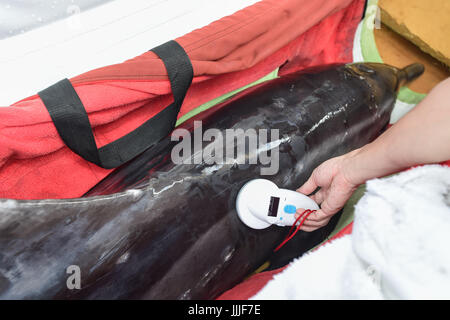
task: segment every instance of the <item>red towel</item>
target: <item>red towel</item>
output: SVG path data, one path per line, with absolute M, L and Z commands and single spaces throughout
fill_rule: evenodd
M 362 14 L 364 0 L 285 0 L 263 0 L 232 15 L 176 39 L 188 54 L 193 64 L 194 78 L 181 109 L 180 116 L 208 101 L 257 80 L 282 65 L 281 74 L 316 65 L 339 62 L 350 62 L 354 32 Z M 110 172 L 84 160 L 67 148 L 59 136 L 42 101 L 35 95 L 0 110 L 0 197 L 18 199 L 69 198 L 81 196 Z M 170 103 L 172 98 L 166 71 L 162 62 L 153 52 L 147 52 L 123 63 L 100 68 L 70 79 L 87 110 L 98 148 L 135 129 Z

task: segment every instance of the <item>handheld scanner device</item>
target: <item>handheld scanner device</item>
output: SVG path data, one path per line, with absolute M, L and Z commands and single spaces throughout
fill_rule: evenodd
M 248 182 L 242 187 L 238 194 L 236 202 L 236 208 L 238 215 L 242 222 L 251 228 L 256 229 L 263 229 L 268 227 L 273 224 L 281 226 L 292 226 L 295 222 L 295 215 L 297 208 L 315 210 L 319 209 L 318 205 L 310 198 L 298 192 L 286 189 L 278 188 L 276 184 L 266 179 L 256 179 Z

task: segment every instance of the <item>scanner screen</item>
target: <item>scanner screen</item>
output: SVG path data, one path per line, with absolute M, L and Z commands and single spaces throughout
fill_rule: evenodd
M 277 215 L 279 204 L 280 198 L 276 197 L 271 197 L 270 202 L 268 213 L 268 216 L 274 217 L 278 216 Z

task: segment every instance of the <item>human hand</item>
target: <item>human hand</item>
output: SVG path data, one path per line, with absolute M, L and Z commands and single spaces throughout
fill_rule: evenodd
M 353 182 L 348 173 L 349 160 L 359 151 L 357 150 L 344 155 L 330 159 L 324 162 L 313 171 L 311 177 L 296 191 L 308 195 L 319 187 L 321 189 L 309 197 L 322 207 L 307 217 L 300 230 L 310 232 L 320 228 L 326 225 L 334 214 L 340 210 L 351 196 L 358 186 L 358 183 Z M 296 218 L 306 210 L 300 207 L 295 214 Z

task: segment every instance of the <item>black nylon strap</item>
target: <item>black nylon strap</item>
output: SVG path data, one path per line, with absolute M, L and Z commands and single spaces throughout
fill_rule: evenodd
M 168 74 L 174 99 L 172 103 L 132 132 L 98 149 L 94 137 L 87 113 L 77 93 L 68 79 L 63 80 L 38 93 L 49 113 L 61 138 L 70 149 L 86 160 L 108 169 L 117 167 L 133 158 L 158 142 L 172 131 L 175 125 L 179 111 L 187 91 L 193 79 L 193 68 L 188 56 L 180 45 L 172 40 L 151 50 L 162 59 Z

